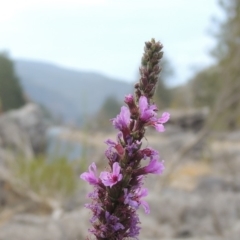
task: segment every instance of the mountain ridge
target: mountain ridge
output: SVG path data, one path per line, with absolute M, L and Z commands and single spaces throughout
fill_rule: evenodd
M 44 106 L 54 115 L 62 118 L 66 122 L 76 122 L 86 116 L 84 115 L 93 115 L 98 111 L 108 96 L 114 96 L 119 101 L 123 102 L 124 96 L 132 92 L 133 92 L 133 84 L 128 83 L 120 80 L 110 78 L 96 72 L 92 72 L 72 70 L 68 68 L 63 68 L 54 64 L 38 61 L 18 59 L 14 61 L 16 74 L 19 78 L 24 90 L 31 100 Z

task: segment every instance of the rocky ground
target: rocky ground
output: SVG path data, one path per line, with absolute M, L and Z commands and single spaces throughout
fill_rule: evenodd
M 201 143 L 186 156 L 178 161 L 175 167 L 169 175 L 151 176 L 146 179 L 146 185 L 149 189 L 149 195 L 146 199 L 150 206 L 152 212 L 146 216 L 143 211 L 139 210 L 142 227 L 140 239 L 145 240 L 177 240 L 181 239 L 198 240 L 240 240 L 240 179 L 239 175 L 240 165 L 240 132 L 211 135 L 208 140 Z M 88 221 L 90 214 L 83 206 L 87 200 L 85 196 L 90 189 L 87 184 L 81 184 L 77 192 L 64 201 L 61 205 L 54 203 L 50 206 L 42 199 L 32 193 L 24 194 L 14 189 L 15 183 L 8 178 L 6 164 L 8 152 L 5 146 L 10 142 L 15 149 L 21 149 L 22 138 L 30 144 L 24 146 L 26 155 L 34 154 L 33 143 L 28 126 L 32 124 L 34 129 L 39 129 L 38 135 L 44 132 L 44 124 L 36 121 L 37 118 L 32 117 L 31 124 L 21 125 L 19 120 L 12 120 L 10 130 L 17 129 L 19 136 L 12 134 L 12 138 L 6 132 L 7 127 L 1 127 L 13 118 L 18 119 L 15 112 L 6 118 L 0 117 L 0 209 L 0 240 L 81 240 L 85 239 L 89 225 Z M 160 150 L 161 156 L 165 159 L 166 167 L 170 166 L 172 157 L 183 145 L 196 137 L 196 133 L 189 131 L 185 131 L 169 126 L 169 131 L 160 135 L 150 132 L 145 144 Z M 101 144 L 107 137 L 103 134 L 95 134 L 94 139 L 88 138 L 93 147 L 95 155 L 91 160 L 96 162 L 100 168 L 104 167 L 103 154 L 105 146 Z M 70 131 L 62 137 L 81 142 L 83 137 L 82 133 Z M 10 153 L 8 158 L 14 158 L 14 154 Z

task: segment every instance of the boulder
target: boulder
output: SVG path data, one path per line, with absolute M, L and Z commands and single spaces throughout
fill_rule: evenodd
M 28 104 L 22 108 L 17 110 L 10 111 L 0 116 L 0 209 L 10 205 L 14 205 L 21 202 L 19 186 L 18 187 L 15 183 L 19 181 L 13 177 L 11 171 L 13 166 L 16 161 L 22 158 L 26 161 L 30 161 L 33 157 L 35 153 L 36 154 L 44 151 L 46 141 L 45 138 L 47 129 L 47 125 L 45 123 L 44 117 L 40 108 L 40 107 L 34 104 Z
M 47 124 L 45 120 L 44 115 L 41 109 L 38 105 L 31 103 L 29 103 L 24 107 L 18 110 L 12 111 L 7 114 L 6 117 L 13 121 L 21 130 L 25 132 L 32 148 L 33 152 L 36 154 L 41 153 L 45 151 L 46 144 L 46 140 Z
M 21 155 L 26 158 L 31 158 L 35 154 L 41 153 L 45 150 L 47 125 L 40 107 L 34 104 L 30 103 L 20 109 L 7 112 L 7 113 L 0 116 L 0 156 L 2 161 L 5 155 L 9 152 Z
M 28 214 L 19 214 L 15 216 L 8 222 L 2 225 L 0 223 L 0 240 L 37 240 L 53 240 L 51 239 L 60 240 L 69 240 L 84 239 L 86 231 L 88 227 L 88 221 L 84 220 L 87 219 L 89 214 L 84 208 L 77 210 L 72 212 L 64 213 L 60 218 L 56 219 L 51 217 L 43 216 Z
M 174 109 L 169 109 L 168 111 L 171 115 L 170 119 L 168 123 L 179 127 L 184 130 L 190 129 L 189 130 L 199 131 L 203 126 L 206 121 L 207 118 L 209 113 L 209 109 L 205 107 L 206 108 L 196 109 L 184 109 L 180 110 Z
M 7 160 L 3 157 L 8 153 L 6 152 L 13 153 L 14 153 L 20 156 L 21 155 L 25 157 L 29 158 L 33 156 L 33 152 L 29 138 L 25 131 L 23 131 L 20 127 L 9 115 L 10 114 L 7 114 L 0 117 L 0 146 L 2 154 L 0 155 L 3 155 L 1 161 L 5 161 Z

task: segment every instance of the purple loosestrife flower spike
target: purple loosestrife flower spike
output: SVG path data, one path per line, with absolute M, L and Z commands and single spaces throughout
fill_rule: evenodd
M 97 177 L 97 169 L 95 163 L 90 164 L 89 171 L 79 176 L 93 186 L 94 190 L 88 196 L 92 202 L 84 206 L 93 212 L 90 221 L 92 227 L 88 231 L 95 236 L 96 240 L 121 240 L 129 238 L 139 239 L 140 225 L 140 221 L 136 211 L 142 206 L 146 214 L 150 213 L 150 208 L 147 202 L 143 198 L 148 195 L 148 190 L 143 187 L 143 180 L 147 174 L 162 174 L 164 167 L 163 161 L 160 161 L 159 152 L 150 147 L 146 148 L 142 148 L 147 126 L 152 126 L 159 132 L 163 132 L 165 123 L 169 120 L 170 114 L 165 111 L 160 118 L 157 115 L 157 106 L 152 102 L 152 98 L 155 91 L 160 71 L 159 62 L 162 57 L 162 45 L 153 39 L 145 44 L 144 53 L 142 59 L 142 64 L 140 68 L 141 77 L 139 81 L 135 86 L 135 96 L 131 94 L 126 95 L 124 101 L 127 106 L 122 106 L 120 112 L 115 118 L 111 119 L 113 125 L 118 131 L 116 141 L 109 139 L 105 142 L 107 146 L 105 153 L 109 166 L 108 170 L 101 172 L 99 177 Z M 146 163 L 144 167 L 141 166 L 142 159 Z

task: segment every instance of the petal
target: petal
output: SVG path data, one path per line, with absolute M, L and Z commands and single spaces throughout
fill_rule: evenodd
M 120 130 L 121 131 L 125 128 L 127 128 L 130 122 L 130 113 L 129 109 L 125 106 L 122 106 L 121 109 L 120 114 L 117 115 L 116 118 L 111 119 L 112 122 L 115 128 Z
M 114 230 L 116 231 L 120 229 L 124 229 L 125 227 L 120 223 L 116 223 L 114 226 Z
M 112 140 L 110 139 L 108 139 L 104 142 L 110 147 L 115 147 L 116 143 Z
M 80 177 L 82 179 L 85 181 L 88 181 L 89 177 L 89 173 L 85 172 L 81 174 Z
M 165 126 L 164 128 L 163 124 L 159 123 L 155 123 L 154 125 L 155 129 L 159 132 L 164 132 L 165 130 Z
M 129 198 L 128 203 L 129 205 L 137 209 L 139 205 L 139 203 L 137 201 L 130 199 Z
M 141 199 L 141 204 L 143 207 L 146 214 L 149 214 L 150 213 L 150 209 L 148 203 L 146 201 L 142 200 Z
M 143 112 L 144 114 L 145 109 L 147 109 L 148 105 L 147 98 L 145 96 L 141 96 L 139 100 L 139 108 L 142 116 Z
M 122 180 L 122 174 L 119 174 L 118 177 L 118 182 Z
M 161 118 L 158 119 L 158 122 L 161 123 L 166 123 L 170 118 L 170 114 L 168 112 L 164 112 L 161 117 Z
M 113 183 L 112 182 L 110 179 L 109 172 L 102 172 L 101 171 L 100 176 L 99 178 L 103 181 L 102 182 L 105 186 L 109 186 Z
M 156 159 L 152 159 L 154 160 L 151 160 L 148 166 L 144 167 L 146 171 L 146 173 L 160 174 L 162 173 L 164 169 L 164 165 L 163 162 L 160 162 Z
M 93 162 L 89 167 L 89 172 L 94 174 L 95 176 L 97 169 L 96 164 Z
M 96 176 L 90 173 L 86 172 L 84 174 L 83 172 L 80 176 L 81 180 L 82 178 L 83 180 L 88 182 L 89 184 L 94 185 L 98 183 L 98 179 L 95 177 Z
M 115 162 L 113 165 L 113 175 L 114 175 L 118 176 L 120 172 L 120 168 L 121 169 L 118 162 Z
M 96 177 L 96 173 L 97 169 L 96 164 L 93 162 L 89 167 L 89 172 L 85 172 L 80 175 L 80 178 L 84 180 L 85 181 L 86 181 L 90 184 L 94 185 L 98 183 L 98 178 Z
M 140 192 L 139 197 L 144 197 L 148 195 L 148 190 L 146 188 L 142 188 Z
M 129 124 L 130 120 L 130 113 L 129 109 L 125 106 L 122 106 L 121 109 L 120 116 L 122 117 L 122 121 L 127 125 Z

